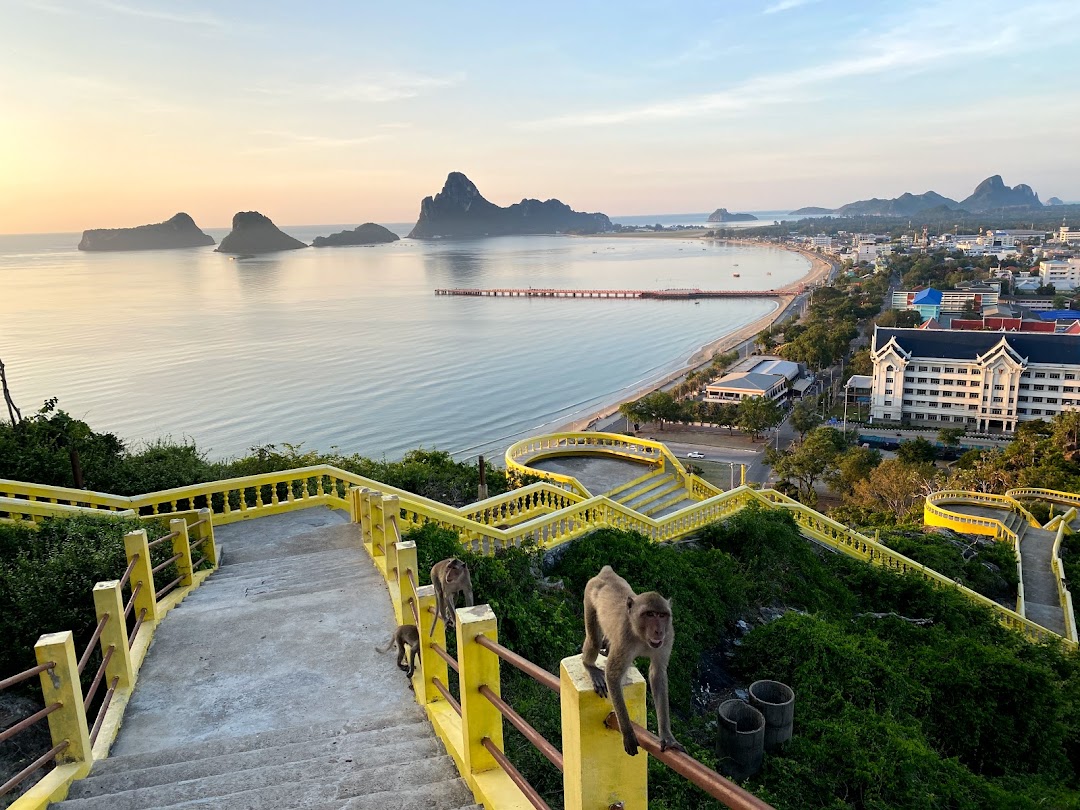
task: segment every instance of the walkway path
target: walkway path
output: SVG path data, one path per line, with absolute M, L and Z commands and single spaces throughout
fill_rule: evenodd
M 219 527 L 215 535 L 223 550 L 223 567 L 177 608 L 159 628 L 110 757 L 96 765 L 89 779 L 75 783 L 62 810 L 139 810 L 175 808 L 358 810 L 365 808 L 456 808 L 473 806 L 473 800 L 389 654 L 378 656 L 373 647 L 387 639 L 395 624 L 384 582 L 361 548 L 358 528 L 341 514 L 321 507 Z
M 954 512 L 1004 521 L 1007 526 L 1020 535 L 1020 548 L 1024 590 L 1025 614 L 1030 620 L 1059 634 L 1065 635 L 1064 609 L 1059 605 L 1056 577 L 1050 566 L 1055 533 L 1030 526 L 1020 515 L 984 506 L 950 503 L 945 508 Z

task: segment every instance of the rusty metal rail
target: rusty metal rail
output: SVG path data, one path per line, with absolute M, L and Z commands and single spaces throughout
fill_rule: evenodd
M 492 756 L 507 775 L 521 791 L 526 798 L 536 810 L 551 810 L 536 791 L 525 779 L 504 754 L 492 741 L 489 737 L 483 737 L 481 743 Z
M 31 715 L 0 733 L 0 744 L 13 737 L 18 733 L 50 715 L 54 711 L 61 708 L 62 704 L 57 702 Z
M 109 614 L 105 613 L 100 620 L 79 661 L 77 669 L 81 676 L 97 643 L 103 631 L 109 620 Z
M 452 695 L 438 677 L 432 677 L 432 684 L 460 717 L 462 713 L 460 704 Z
M 459 673 L 459 665 L 456 659 L 451 656 L 440 646 L 436 644 L 431 644 L 431 649 L 441 658 L 442 658 L 455 673 Z
M 732 810 L 775 810 L 772 806 L 763 801 L 699 762 L 684 752 L 669 750 L 661 752 L 659 739 L 644 728 L 636 724 L 632 724 L 639 745 L 651 755 Z M 609 729 L 620 730 L 616 715 L 612 712 L 606 717 L 605 724 Z
M 0 691 L 4 690 L 25 681 L 42 672 L 55 668 L 55 662 L 49 662 L 36 666 L 0 681 Z
M 477 644 L 494 653 L 501 659 L 557 694 L 560 690 L 559 679 L 551 673 L 536 665 L 505 647 L 483 635 L 479 635 L 474 639 Z
M 179 531 L 174 531 L 162 537 L 152 541 L 148 542 L 148 547 L 152 548 L 168 540 L 174 539 L 179 536 Z
M 178 577 L 159 590 L 155 592 L 155 599 L 160 600 L 165 595 L 172 591 L 182 581 L 182 577 Z
M 119 584 L 121 588 L 128 583 L 134 568 L 140 558 L 140 554 L 134 554 L 127 567 L 119 581 Z
M 147 609 L 143 607 L 140 611 L 136 622 L 130 634 L 128 643 L 129 649 L 133 646 L 138 633 L 145 619 Z
M 12 790 L 33 773 L 42 767 L 51 760 L 58 754 L 69 746 L 69 740 L 64 740 L 32 763 L 2 785 L 0 785 L 0 796 L 4 795 Z
M 107 667 L 115 651 L 115 647 L 110 645 L 106 652 L 84 699 L 84 711 L 88 710 L 99 687 L 106 672 Z
M 143 582 L 139 582 L 132 590 L 124 611 L 125 620 L 129 617 L 134 605 L 136 597 L 140 593 L 143 586 Z
M 561 772 L 563 771 L 563 757 L 560 751 L 545 738 L 505 701 L 486 685 L 481 685 L 478 690 L 500 713 L 508 721 Z
M 180 553 L 174 555 L 151 569 L 152 573 L 156 574 L 157 573 L 184 556 Z
M 101 707 L 99 708 L 97 717 L 91 730 L 89 735 L 91 746 L 95 744 L 110 704 L 115 694 L 117 685 L 120 677 L 115 675 L 104 697 Z

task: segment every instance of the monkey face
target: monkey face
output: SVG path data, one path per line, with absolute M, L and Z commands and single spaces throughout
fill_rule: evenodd
M 448 565 L 446 571 L 446 582 L 451 583 L 456 582 L 467 568 L 464 562 L 457 559 L 452 559 Z
M 672 632 L 670 605 L 664 598 L 658 594 L 651 592 L 629 600 L 630 617 L 636 635 L 653 649 L 660 649 L 671 638 Z

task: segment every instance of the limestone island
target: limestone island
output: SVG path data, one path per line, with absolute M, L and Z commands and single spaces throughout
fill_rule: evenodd
M 179 213 L 165 222 L 128 228 L 106 229 L 92 229 L 84 231 L 78 249 L 84 251 L 121 251 L 173 249 L 206 246 L 215 244 L 215 240 L 200 230 L 191 217 L 185 213 Z
M 312 247 L 370 245 L 394 242 L 400 240 L 399 236 L 383 226 L 370 222 L 363 224 L 352 230 L 346 230 L 324 237 L 316 237 L 312 243 Z
M 708 222 L 739 222 L 758 221 L 757 217 L 748 213 L 731 213 L 725 208 L 719 208 L 708 217 Z
M 441 192 L 434 196 L 424 198 L 418 220 L 408 237 L 422 239 L 533 234 L 575 233 L 589 234 L 609 231 L 614 228 L 608 217 L 601 213 L 583 213 L 575 211 L 557 199 L 546 200 L 526 199 L 504 208 L 491 203 L 482 196 L 475 185 L 461 172 L 452 172 L 448 176 Z
M 232 222 L 232 230 L 222 241 L 216 252 L 240 254 L 254 254 L 306 248 L 306 244 L 286 234 L 276 227 L 270 219 L 257 211 L 235 213 Z

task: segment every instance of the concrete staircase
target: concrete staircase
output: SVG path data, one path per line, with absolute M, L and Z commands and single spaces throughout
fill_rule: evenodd
M 683 508 L 694 503 L 693 499 L 689 498 L 681 481 L 676 474 L 665 469 L 663 473 L 659 474 L 616 493 L 614 499 L 632 509 L 646 515 L 658 517 Z
M 395 625 L 384 582 L 360 546 L 358 528 L 328 509 L 311 509 L 224 526 L 215 533 L 224 551 L 222 568 L 168 616 L 158 629 L 110 757 L 96 764 L 89 777 L 74 784 L 67 800 L 55 806 L 67 810 L 153 810 L 160 808 L 251 810 L 350 810 L 475 808 L 474 799 L 413 697 L 391 654 L 378 655 L 373 648 L 387 639 Z

